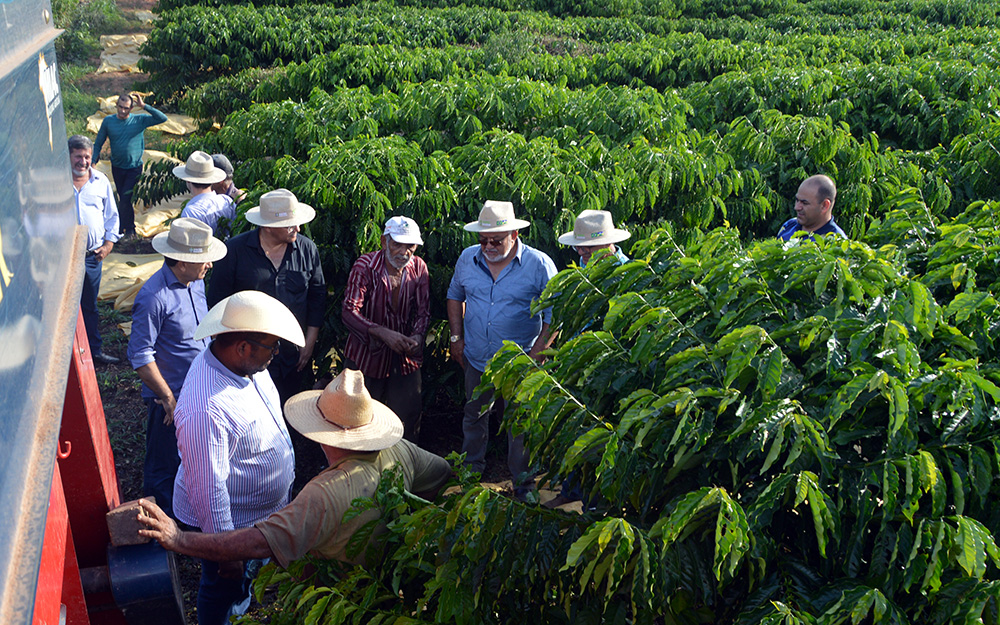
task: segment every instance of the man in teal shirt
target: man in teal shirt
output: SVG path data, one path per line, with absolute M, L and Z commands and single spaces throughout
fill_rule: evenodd
M 167 121 L 167 116 L 153 107 L 145 105 L 140 95 L 125 93 L 119 97 L 116 106 L 116 114 L 105 117 L 97 134 L 94 150 L 94 164 L 98 163 L 105 140 L 109 141 L 111 155 L 112 175 L 119 198 L 118 207 L 122 230 L 125 236 L 135 235 L 134 211 L 132 200 L 132 193 L 137 180 L 142 171 L 142 156 L 145 148 L 143 132 L 147 128 Z M 131 111 L 134 106 L 145 110 L 150 115 L 132 115 Z

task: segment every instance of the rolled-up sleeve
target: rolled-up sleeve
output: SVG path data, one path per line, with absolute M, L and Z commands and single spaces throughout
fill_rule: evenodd
M 134 370 L 154 362 L 155 358 L 155 345 L 163 320 L 163 308 L 156 299 L 148 295 L 148 291 L 140 290 L 133 305 L 133 312 L 132 327 L 127 350 L 128 359 Z

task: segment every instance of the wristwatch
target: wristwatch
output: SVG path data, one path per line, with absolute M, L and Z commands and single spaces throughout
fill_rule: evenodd
M 455 343 L 461 340 L 463 336 L 459 335 L 453 335 L 450 335 L 450 339 L 449 339 L 451 343 Z

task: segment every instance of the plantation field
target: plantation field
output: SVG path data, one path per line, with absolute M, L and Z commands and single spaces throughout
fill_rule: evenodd
M 304 231 L 319 244 L 332 297 L 320 350 L 343 345 L 339 308 L 348 271 L 356 256 L 377 246 L 383 220 L 400 212 L 416 219 L 424 233 L 435 317 L 444 319 L 444 292 L 460 250 L 474 241 L 461 230 L 486 199 L 510 200 L 531 224 L 525 239 L 566 267 L 545 293 L 561 337 L 541 367 L 513 349 L 501 352 L 487 374 L 520 407 L 507 423 L 527 436 L 535 464 L 557 483 L 570 473 L 582 482 L 589 510 L 578 516 L 509 500 L 465 480 L 464 490 L 435 506 L 414 501 L 388 485 L 376 498 L 392 520 L 382 567 L 348 574 L 322 562 L 312 576 L 268 570 L 283 605 L 270 622 L 615 623 L 996 623 L 1000 618 L 1000 516 L 994 506 L 1000 472 L 1000 355 L 994 338 L 1000 325 L 1000 185 L 1000 3 L 963 0 L 498 0 L 367 2 L 163 0 L 141 64 L 159 101 L 174 103 L 204 122 L 205 134 L 176 147 L 181 158 L 195 148 L 229 155 L 250 208 L 262 192 L 285 186 L 319 213 Z M 836 219 L 852 239 L 783 244 L 773 238 L 802 179 L 820 172 L 837 180 Z M 608 210 L 633 236 L 623 247 L 636 262 L 572 267 L 575 255 L 554 242 L 586 208 Z M 429 387 L 453 386 L 443 336 L 436 336 L 424 372 Z M 179 190 L 167 170 L 151 166 L 138 192 L 153 201 Z

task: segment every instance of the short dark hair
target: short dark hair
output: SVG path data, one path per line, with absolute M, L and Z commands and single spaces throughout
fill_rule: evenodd
M 211 187 L 213 185 L 210 183 L 197 183 L 188 181 L 188 183 L 192 185 L 193 188 L 199 190 L 203 190 Z
M 180 262 L 179 260 L 165 256 L 164 259 L 165 264 L 169 267 L 173 267 L 177 265 L 178 262 Z
M 81 135 L 73 135 L 68 138 L 68 148 L 69 152 L 72 152 L 80 150 L 88 150 L 93 151 L 93 142 L 88 137 Z
M 222 347 L 228 347 L 236 344 L 242 341 L 251 341 L 262 342 L 270 335 L 261 332 L 243 331 L 228 332 L 217 335 L 214 340 Z
M 119 95 L 118 100 L 128 99 L 127 100 L 131 103 L 130 104 L 134 103 L 133 97 L 132 97 L 131 93 L 127 92 L 124 92 Z

